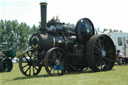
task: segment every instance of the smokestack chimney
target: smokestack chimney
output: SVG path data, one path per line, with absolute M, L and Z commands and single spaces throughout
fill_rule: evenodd
M 46 2 L 42 2 L 40 3 L 41 11 L 41 28 L 40 29 L 42 33 L 46 32 L 47 30 L 47 3 Z

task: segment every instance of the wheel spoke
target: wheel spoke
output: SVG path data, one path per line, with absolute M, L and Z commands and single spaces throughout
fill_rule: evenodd
M 54 63 L 54 61 L 50 59 L 48 59 L 49 64 L 50 63 Z
M 58 69 L 57 72 L 58 76 L 60 74 Z
M 32 60 L 32 52 L 29 52 L 28 50 L 27 54 L 30 59 L 31 62 Z M 31 55 L 30 56 L 30 54 L 31 54 Z
M 54 70 L 52 65 L 51 67 L 50 65 L 50 73 L 53 69 Z
M 110 50 L 105 52 L 108 54 L 110 54 L 114 53 L 113 50 Z
M 109 42 L 103 47 L 107 50 L 108 47 L 111 46 L 111 42 Z
M 51 54 L 52 54 L 53 56 L 57 54 L 55 52 L 54 50 Z
M 94 51 L 96 52 L 93 53 L 98 55 L 96 56 L 100 56 L 101 58 L 101 52 Z
M 24 58 L 25 58 L 27 62 L 30 62 L 25 56 L 24 54 Z
M 102 64 L 100 63 L 98 64 L 101 66 L 99 66 L 102 71 L 103 69 Z
M 55 70 L 53 68 L 53 76 L 55 74 Z
M 55 55 L 57 55 L 57 50 L 54 50 Z
M 37 69 L 34 65 L 34 67 L 38 72 L 38 67 Z
M 31 57 L 28 51 L 27 54 L 30 58 Z
M 53 51 L 51 55 L 51 58 L 54 60 L 56 60 L 56 56 L 57 56 L 55 51 Z
M 96 50 L 94 50 L 95 55 L 96 54 L 100 54 L 100 52 Z
M 109 67 L 105 61 L 103 59 L 103 62 L 108 69 Z
M 105 47 L 104 45 L 104 41 L 102 41 L 101 45 L 103 50 L 105 50 L 104 46 Z
M 100 56 L 95 56 L 94 59 L 96 60 L 100 58 Z
M 58 58 L 60 60 L 62 56 L 61 54 Z
M 111 59 L 107 57 L 105 57 L 103 58 L 109 61 L 113 62 L 114 60 Z
M 102 36 L 102 41 L 104 44 L 106 37 L 105 36 Z
M 105 50 L 105 39 L 106 39 L 103 35 L 101 38 L 101 45 L 103 50 Z
M 100 52 L 101 52 L 100 48 L 95 45 L 95 48 Z
M 105 48 L 109 46 L 111 43 L 112 42 L 108 42 L 105 46 Z
M 21 68 L 24 68 L 28 66 L 28 62 L 26 65 Z
M 33 75 L 35 75 L 35 68 L 34 70 L 35 66 L 33 66 Z
M 100 38 L 98 41 L 99 48 L 102 49 L 101 42 Z
M 56 51 L 58 56 L 61 55 L 61 52 L 58 50 Z
M 30 68 L 30 65 L 25 72 L 26 74 L 27 72 Z
M 96 67 L 97 66 L 100 64 L 101 60 L 101 59 L 100 57 L 96 63 Z
M 31 56 L 32 58 L 33 51 L 31 51 Z M 36 55 L 35 54 L 35 56 L 36 56 Z
M 31 65 L 29 71 L 29 76 L 31 76 Z

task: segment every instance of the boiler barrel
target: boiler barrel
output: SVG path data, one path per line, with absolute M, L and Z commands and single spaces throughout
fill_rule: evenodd
M 30 40 L 30 45 L 35 49 L 40 50 L 49 49 L 53 47 L 58 47 L 56 46 L 63 47 L 65 45 L 65 41 L 62 36 L 53 36 L 49 34 L 36 33 L 38 34 L 34 34 Z

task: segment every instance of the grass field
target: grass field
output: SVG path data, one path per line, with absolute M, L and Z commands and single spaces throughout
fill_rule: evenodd
M 38 76 L 28 77 L 24 77 L 26 76 L 22 75 L 19 69 L 18 64 L 14 64 L 14 67 L 12 71 L 7 73 L 0 73 L 0 85 L 128 85 L 128 65 L 122 66 L 115 66 L 113 69 L 113 70 L 105 72 L 98 72 L 94 73 L 86 72 L 78 73 L 66 74 L 62 76 L 58 76 L 54 77 L 48 76 L 44 69 L 42 69 L 42 70 Z

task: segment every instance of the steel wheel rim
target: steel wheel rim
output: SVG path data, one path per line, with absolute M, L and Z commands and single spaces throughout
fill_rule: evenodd
M 26 51 L 20 56 L 19 61 L 19 66 L 20 70 L 22 73 L 23 74 L 26 76 L 31 76 L 36 75 L 40 72 L 41 68 L 41 66 L 35 66 L 33 62 L 34 62 L 34 61 L 37 57 L 34 52 L 34 50 L 28 50 Z

